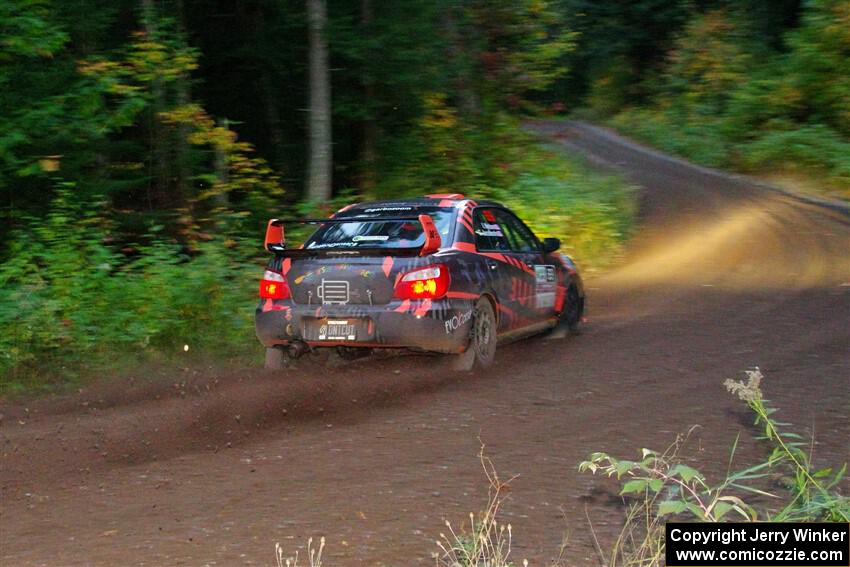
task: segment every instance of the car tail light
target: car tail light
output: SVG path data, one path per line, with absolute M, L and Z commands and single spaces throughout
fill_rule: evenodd
M 395 291 L 396 297 L 400 299 L 437 299 L 444 296 L 448 291 L 450 279 L 447 267 L 440 265 L 434 265 L 407 273 L 401 277 L 396 286 Z
M 285 277 L 281 274 L 267 269 L 264 273 L 260 283 L 260 288 L 259 292 L 260 298 L 267 299 L 286 299 L 290 297 L 290 291 Z

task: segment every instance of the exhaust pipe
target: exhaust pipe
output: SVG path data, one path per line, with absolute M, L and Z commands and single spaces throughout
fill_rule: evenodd
M 289 346 L 287 352 L 290 358 L 294 360 L 300 357 L 304 354 L 310 350 L 308 345 L 302 341 L 293 341 Z

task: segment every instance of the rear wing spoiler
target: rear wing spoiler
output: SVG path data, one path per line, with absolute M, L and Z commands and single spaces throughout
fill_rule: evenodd
M 319 219 L 305 219 L 294 221 L 286 221 L 282 219 L 272 219 L 268 221 L 264 245 L 265 249 L 278 255 L 289 257 L 318 256 L 338 255 L 343 256 L 368 256 L 375 255 L 386 256 L 391 249 L 393 255 L 416 256 L 424 256 L 436 252 L 442 245 L 441 236 L 429 214 L 388 217 L 364 217 L 358 216 L 350 217 Z M 316 249 L 287 249 L 285 245 L 285 231 L 284 226 L 286 222 L 295 222 L 303 224 L 345 223 L 350 222 L 408 222 L 417 221 L 422 225 L 425 238 L 424 244 L 420 247 L 396 248 L 392 249 L 383 248 L 349 248 L 345 247 Z

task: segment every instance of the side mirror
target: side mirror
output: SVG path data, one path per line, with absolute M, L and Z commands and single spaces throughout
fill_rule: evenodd
M 557 238 L 544 238 L 542 245 L 544 253 L 551 253 L 556 251 L 560 248 L 561 244 L 560 240 Z
M 273 252 L 277 252 L 285 250 L 285 234 L 282 220 L 276 219 L 272 219 L 268 221 L 264 246 L 267 251 Z

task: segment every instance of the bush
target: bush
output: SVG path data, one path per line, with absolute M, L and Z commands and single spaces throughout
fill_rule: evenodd
M 667 153 L 688 158 L 702 165 L 719 168 L 731 166 L 730 143 L 723 135 L 722 124 L 718 121 L 703 117 L 691 118 L 671 110 L 631 109 L 622 112 L 610 119 L 610 125 L 628 135 L 645 142 Z
M 845 141 L 838 133 L 824 125 L 812 125 L 793 129 L 768 132 L 749 143 L 739 146 L 740 162 L 745 169 L 760 171 L 776 170 L 783 171 L 799 171 L 825 174 L 836 184 L 844 187 L 844 196 L 850 199 L 850 142 Z
M 601 92 L 604 99 L 615 104 L 608 107 L 594 99 L 594 91 L 586 103 L 597 109 L 607 109 L 611 126 L 674 155 L 682 156 L 709 167 L 735 169 L 773 176 L 786 173 L 808 177 L 815 183 L 801 183 L 828 194 L 850 199 L 850 68 L 847 50 L 850 45 L 850 7 L 840 0 L 813 0 L 803 6 L 800 24 L 784 36 L 784 50 L 769 50 L 747 38 L 745 21 L 733 11 L 714 11 L 694 16 L 677 39 L 664 68 L 656 76 L 657 91 L 650 105 L 633 108 L 623 108 L 616 93 Z
M 22 382 L 37 374 L 51 375 L 50 366 L 85 361 L 88 367 L 129 357 L 133 353 L 176 353 L 186 344 L 202 349 L 235 353 L 251 333 L 254 288 L 259 268 L 251 261 L 258 248 L 254 240 L 248 242 L 232 238 L 203 242 L 191 251 L 153 230 L 146 243 L 124 247 L 124 254 L 112 249 L 109 225 L 98 217 L 99 208 L 70 206 L 68 190 L 62 190 L 43 221 L 33 222 L 30 230 L 13 235 L 7 260 L 0 267 L 0 375 L 0 392 L 11 393 L 32 387 L 45 388 L 48 384 Z

